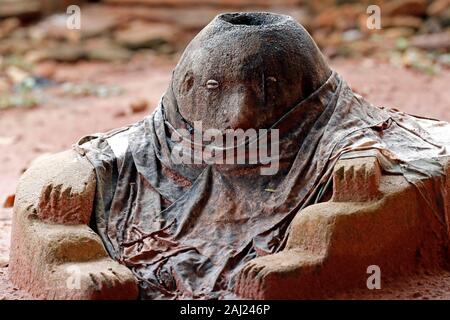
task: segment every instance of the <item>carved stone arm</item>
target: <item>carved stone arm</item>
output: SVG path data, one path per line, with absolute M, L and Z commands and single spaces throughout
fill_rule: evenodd
M 88 225 L 92 212 L 96 186 L 95 172 L 89 161 L 71 150 L 37 160 L 24 174 L 19 182 L 14 210 L 12 232 L 10 266 L 10 279 L 19 287 L 31 293 L 37 298 L 50 299 L 135 299 L 138 295 L 137 283 L 131 271 L 108 256 L 100 238 Z
M 338 292 L 355 287 L 367 289 L 368 267 L 379 268 L 382 279 L 414 271 L 419 267 L 434 267 L 444 265 L 448 254 L 445 250 L 449 232 L 435 220 L 435 213 L 423 200 L 417 189 L 402 177 L 382 174 L 376 158 L 367 158 L 340 160 L 335 167 L 333 179 L 333 196 L 330 201 L 310 206 L 299 212 L 292 222 L 290 235 L 286 249 L 280 253 L 254 259 L 245 266 L 239 276 L 236 287 L 237 294 L 247 298 L 266 299 L 290 299 L 323 298 Z M 446 171 L 447 204 L 450 204 L 450 162 L 447 158 Z M 431 181 L 424 180 L 424 186 L 432 192 L 433 188 Z

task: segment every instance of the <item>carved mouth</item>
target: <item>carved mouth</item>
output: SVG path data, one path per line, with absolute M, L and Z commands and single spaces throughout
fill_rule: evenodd
M 286 16 L 278 14 L 262 12 L 252 12 L 250 13 L 229 13 L 221 14 L 218 18 L 223 21 L 227 22 L 230 24 L 240 26 L 266 26 L 279 24 L 284 22 L 287 18 Z

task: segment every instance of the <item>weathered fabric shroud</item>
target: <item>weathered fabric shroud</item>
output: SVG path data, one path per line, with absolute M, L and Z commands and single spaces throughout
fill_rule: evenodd
M 101 236 L 110 255 L 131 269 L 140 284 L 142 298 L 224 298 L 232 296 L 235 277 L 244 264 L 255 257 L 274 253 L 283 249 L 293 217 L 304 207 L 320 201 L 331 182 L 332 169 L 338 159 L 344 157 L 377 156 L 384 170 L 405 176 L 407 180 L 421 188 L 420 179 L 431 176 L 435 179 L 436 191 L 431 195 L 422 190 L 426 201 L 435 206 L 436 196 L 445 199 L 444 172 L 439 160 L 450 153 L 450 124 L 433 120 L 418 118 L 395 111 L 374 107 L 352 91 L 337 73 L 333 73 L 325 84 L 309 97 L 293 108 L 276 126 L 280 131 L 280 170 L 273 176 L 263 176 L 256 165 L 177 165 L 172 162 L 170 154 L 173 144 L 169 127 L 165 121 L 164 111 L 170 109 L 163 103 L 170 103 L 171 99 L 163 99 L 153 114 L 134 125 L 108 133 L 83 138 L 76 148 L 91 161 L 95 168 L 98 182 L 93 226 Z M 438 220 L 445 226 L 444 208 L 434 208 Z

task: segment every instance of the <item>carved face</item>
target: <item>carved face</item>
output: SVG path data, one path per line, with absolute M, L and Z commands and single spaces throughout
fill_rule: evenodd
M 179 112 L 188 122 L 201 121 L 204 130 L 212 128 L 222 130 L 229 129 L 268 128 L 276 122 L 280 117 L 315 90 L 328 78 L 330 71 L 317 47 L 307 32 L 291 18 L 287 16 L 265 13 L 239 13 L 235 14 L 224 14 L 217 17 L 189 44 L 174 72 L 172 85 Z

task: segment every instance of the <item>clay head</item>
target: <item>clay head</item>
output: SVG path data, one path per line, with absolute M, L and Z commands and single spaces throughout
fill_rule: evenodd
M 185 122 L 192 124 L 196 121 L 202 121 L 203 130 L 213 128 L 223 131 L 227 129 L 270 128 L 279 118 L 322 85 L 332 73 L 318 48 L 306 30 L 289 16 L 269 13 L 228 13 L 219 15 L 198 34 L 187 47 L 174 71 L 171 87 L 165 96 L 169 117 L 174 108 Z

